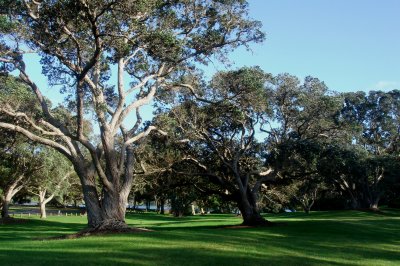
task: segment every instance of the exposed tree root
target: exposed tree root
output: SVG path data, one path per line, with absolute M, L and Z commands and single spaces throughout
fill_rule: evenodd
M 275 224 L 271 222 L 260 217 L 256 217 L 253 219 L 247 219 L 243 221 L 242 226 L 259 227 L 267 227 L 272 226 Z
M 87 228 L 79 232 L 51 238 L 52 239 L 72 239 L 90 236 L 103 235 L 113 234 L 134 233 L 150 232 L 152 230 L 144 228 L 138 228 L 130 227 L 123 221 L 111 219 L 112 220 L 105 220 L 96 226 L 91 228 Z

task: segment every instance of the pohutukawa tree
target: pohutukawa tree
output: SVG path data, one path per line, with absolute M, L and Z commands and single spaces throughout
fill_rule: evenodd
M 80 178 L 87 210 L 89 227 L 100 230 L 125 228 L 125 208 L 134 178 L 135 143 L 157 129 L 152 126 L 142 128 L 141 107 L 149 103 L 177 77 L 196 68 L 200 64 L 207 63 L 211 58 L 224 59 L 227 52 L 236 47 L 254 41 L 261 41 L 264 37 L 260 30 L 260 24 L 247 18 L 247 3 L 243 0 L 216 1 L 206 0 L 122 0 L 118 1 L 108 0 L 23 0 L 10 1 L 4 0 L 0 3 L 2 12 L 0 27 L 1 32 L 0 61 L 5 71 L 17 70 L 21 79 L 32 89 L 42 109 L 42 118 L 33 120 L 27 115 L 6 106 L 1 106 L 1 111 L 16 119 L 15 123 L 1 122 L 0 127 L 21 133 L 32 140 L 56 149 L 70 160 Z M 54 113 L 34 78 L 28 75 L 23 55 L 26 51 L 40 54 L 44 74 L 52 85 L 62 84 L 62 91 L 68 94 L 70 115 L 68 119 Z M 99 127 L 100 143 L 92 143 L 85 131 L 85 120 L 90 114 Z M 97 188 L 97 177 L 101 185 L 101 194 Z M 188 89 L 181 83 L 181 88 Z
M 257 204 L 259 192 L 262 184 L 275 178 L 273 169 L 264 167 L 261 158 L 260 146 L 255 136 L 261 118 L 266 116 L 268 112 L 265 84 L 272 77 L 257 67 L 253 68 L 245 68 L 234 71 L 217 73 L 207 87 L 200 82 L 190 90 L 202 92 L 193 97 L 178 98 L 175 107 L 158 117 L 158 123 L 168 125 L 170 137 L 174 132 L 178 140 L 187 138 L 187 146 L 180 147 L 183 155 L 172 168 L 175 174 L 180 174 L 188 176 L 199 176 L 208 181 L 205 186 L 193 183 L 204 193 L 218 195 L 225 200 L 236 203 L 241 212 L 244 225 L 264 225 L 269 223 L 260 214 Z
M 322 176 L 318 169 L 318 163 L 325 146 L 336 141 L 346 141 L 350 138 L 346 126 L 340 119 L 343 97 L 329 90 L 327 86 L 319 79 L 307 76 L 302 83 L 297 77 L 287 74 L 281 74 L 273 78 L 273 87 L 269 101 L 274 111 L 273 119 L 262 121 L 262 131 L 267 134 L 265 144 L 268 151 L 267 160 L 268 165 L 278 172 L 281 179 L 277 188 L 288 196 L 294 197 L 308 214 L 320 191 L 325 187 Z M 282 186 L 285 182 L 287 186 Z

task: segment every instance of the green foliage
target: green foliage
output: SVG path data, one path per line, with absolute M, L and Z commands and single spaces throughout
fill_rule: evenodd
M 35 157 L 41 161 L 42 167 L 32 175 L 30 184 L 31 190 L 37 191 L 38 190 L 46 190 L 50 194 L 54 193 L 58 196 L 62 196 L 63 194 L 67 194 L 69 187 L 71 183 L 72 170 L 73 170 L 70 163 L 63 155 L 56 151 L 46 147 L 40 146 L 36 148 Z
M 0 105 L 4 107 L 8 104 L 14 111 L 24 111 L 30 114 L 39 113 L 39 108 L 35 102 L 34 94 L 32 92 L 22 81 L 17 78 L 10 75 L 0 75 Z
M 0 143 L 0 186 L 1 190 L 5 193 L 16 180 L 22 177 L 20 181 L 16 183 L 16 187 L 23 185 L 24 186 L 29 182 L 31 175 L 41 166 L 41 161 L 35 155 L 35 147 L 22 138 L 13 136 L 9 138 L 2 138 L 3 143 Z
M 9 20 L 6 15 L 0 14 L 0 32 L 3 33 L 9 33 L 13 31 L 15 27 L 15 25 L 10 21 Z
M 398 153 L 400 149 L 399 145 L 400 135 L 399 127 L 400 123 L 400 91 L 394 90 L 389 92 L 375 91 L 371 91 L 367 96 L 364 92 L 350 93 L 345 93 L 345 103 L 342 111 L 342 115 L 347 121 L 355 126 L 358 130 L 358 134 L 355 134 L 354 139 L 358 145 L 364 146 L 370 153 L 378 155 Z

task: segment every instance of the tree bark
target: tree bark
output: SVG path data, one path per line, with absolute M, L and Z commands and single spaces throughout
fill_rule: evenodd
M 243 221 L 242 225 L 251 226 L 263 226 L 268 225 L 271 223 L 270 222 L 264 219 L 261 215 L 257 206 L 256 202 L 256 198 L 254 194 L 255 193 L 252 193 L 250 189 L 245 190 L 247 191 L 241 191 L 237 197 L 237 203 L 238 207 L 241 212 L 243 220 Z
M 43 190 L 39 190 L 39 196 L 40 214 L 40 218 L 44 219 L 47 218 L 46 209 L 46 204 L 52 200 L 54 198 L 55 194 L 50 195 L 46 200 L 46 194 L 47 190 L 45 189 Z
M 128 200 L 128 195 L 124 195 L 123 193 L 116 193 L 112 191 L 107 191 L 104 193 L 104 197 L 102 201 L 102 220 L 99 226 L 96 226 L 100 229 L 115 229 L 128 227 L 125 222 L 126 206 Z
M 40 203 L 40 218 L 43 219 L 47 218 L 45 206 L 47 205 L 44 203 Z
M 380 199 L 380 195 L 378 195 L 374 197 L 371 201 L 370 205 L 370 209 L 374 210 L 378 210 L 379 209 L 378 207 Z
M 136 210 L 137 200 L 136 202 L 136 198 L 134 195 L 133 204 L 133 208 L 134 212 Z
M 2 204 L 2 208 L 1 215 L 2 218 L 6 218 L 10 217 L 9 212 L 9 205 L 13 197 L 21 190 L 23 186 L 21 185 L 18 186 L 19 182 L 24 178 L 23 174 L 16 179 L 14 181 L 8 188 L 9 189 L 6 189 Z
M 74 166 L 76 171 L 81 180 L 83 193 L 87 212 L 88 224 L 89 229 L 102 231 L 111 230 L 113 231 L 118 230 L 123 230 L 129 228 L 125 221 L 126 207 L 130 189 L 121 190 L 114 186 L 112 190 L 103 187 L 102 198 L 100 198 L 97 192 L 96 180 L 95 177 L 96 173 L 94 169 L 91 167 Z
M 5 199 L 4 199 L 2 203 L 1 217 L 4 218 L 6 218 L 10 217 L 9 214 L 9 205 L 10 201 L 9 201 Z
M 45 206 L 46 206 L 45 200 L 46 190 L 41 190 L 39 188 L 39 198 L 40 214 L 40 218 L 43 219 L 47 218 Z
M 161 198 L 160 201 L 160 214 L 165 214 L 165 209 L 164 208 L 165 202 L 164 198 Z

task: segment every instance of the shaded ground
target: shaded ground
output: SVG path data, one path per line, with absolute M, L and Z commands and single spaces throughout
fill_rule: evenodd
M 95 236 L 69 240 L 33 240 L 39 238 L 59 236 L 76 232 L 84 228 L 86 222 L 85 217 L 51 217 L 44 222 L 33 217 L 25 224 L 0 225 L 0 265 L 400 265 L 400 211 L 386 211 L 382 214 L 351 211 L 345 212 L 316 212 L 308 216 L 301 213 L 293 213 L 267 216 L 270 221 L 277 222 L 278 226 L 257 228 L 220 228 L 224 226 L 234 226 L 240 224 L 241 219 L 228 215 L 211 215 L 181 218 L 151 214 L 136 214 L 128 216 L 128 223 L 138 227 L 152 229 L 153 232 Z
M 15 224 L 28 223 L 29 221 L 25 219 L 20 219 L 9 217 L 5 217 L 7 218 L 0 218 L 0 225 L 11 224 Z

